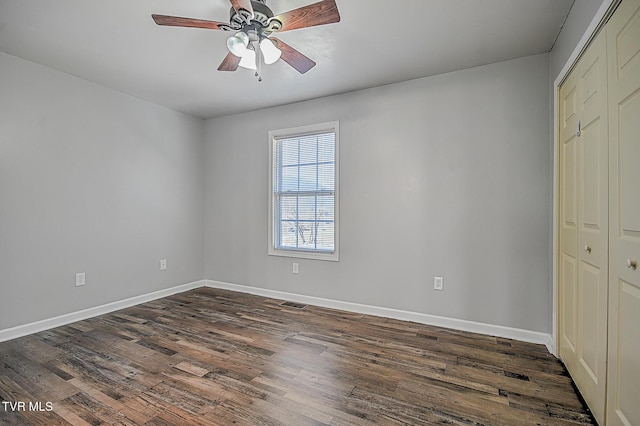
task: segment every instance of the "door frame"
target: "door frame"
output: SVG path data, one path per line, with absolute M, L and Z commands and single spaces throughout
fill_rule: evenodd
M 558 272 L 559 234 L 558 226 L 559 216 L 559 135 L 558 127 L 559 101 L 559 88 L 589 44 L 622 0 L 604 0 L 582 37 L 554 81 L 553 88 L 554 101 L 553 106 L 553 202 L 553 231 L 552 266 L 553 288 L 552 335 L 552 354 L 558 358 L 559 341 L 558 302 L 559 297 Z

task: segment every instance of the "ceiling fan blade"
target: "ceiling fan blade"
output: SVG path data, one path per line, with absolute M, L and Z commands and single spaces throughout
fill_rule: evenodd
M 282 53 L 281 58 L 283 60 L 295 69 L 302 74 L 306 73 L 317 64 L 312 60 L 287 44 L 280 40 L 273 37 L 269 39 L 274 41 Z
M 273 17 L 269 21 L 276 20 L 282 22 L 282 28 L 277 31 L 286 31 L 326 24 L 335 23 L 340 21 L 340 15 L 335 0 L 322 0 L 322 1 L 306 6 L 283 13 Z
M 241 58 L 229 52 L 222 62 L 218 68 L 219 71 L 236 71 L 241 60 Z
M 171 26 L 188 27 L 220 30 L 225 27 L 229 28 L 229 24 L 220 22 L 188 18 L 172 16 L 153 14 L 152 17 L 157 25 Z
M 231 0 L 231 3 L 233 8 L 236 12 L 240 13 L 240 10 L 246 10 L 250 15 L 252 18 L 254 15 L 253 8 L 251 2 L 251 0 Z

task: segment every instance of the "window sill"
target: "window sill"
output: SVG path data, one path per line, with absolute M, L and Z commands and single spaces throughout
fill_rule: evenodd
M 273 256 L 296 258 L 305 259 L 315 260 L 330 261 L 338 262 L 339 260 L 338 252 L 336 251 L 332 253 L 327 252 L 327 253 L 309 251 L 295 250 L 291 250 L 269 248 L 268 255 Z

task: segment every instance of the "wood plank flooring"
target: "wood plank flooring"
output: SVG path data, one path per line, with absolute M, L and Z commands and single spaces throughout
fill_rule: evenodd
M 283 301 L 233 292 L 202 288 L 0 344 L 0 425 L 227 425 L 344 425 L 395 424 L 502 425 L 593 425 L 591 416 L 576 395 L 567 371 L 543 346 L 312 306 L 300 307 L 282 305 Z M 25 410 L 18 410 L 16 402 L 25 402 Z

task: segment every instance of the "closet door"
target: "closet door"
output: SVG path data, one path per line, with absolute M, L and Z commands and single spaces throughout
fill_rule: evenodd
M 607 25 L 609 65 L 610 188 L 610 248 L 609 339 L 609 385 L 607 407 L 607 425 L 640 425 L 640 271 L 638 263 L 640 259 L 640 0 L 624 0 Z
M 603 425 L 605 416 L 607 343 L 608 247 L 608 143 L 606 34 L 603 29 L 585 52 L 560 90 L 560 186 L 560 299 L 560 355 L 576 384 L 597 420 Z
M 578 81 L 577 74 L 573 71 L 560 88 L 559 96 L 560 108 L 559 151 L 560 179 L 559 210 L 559 273 L 559 355 L 570 371 L 574 370 L 577 360 L 578 334 L 578 322 L 577 267 L 578 261 L 577 244 L 578 214 L 577 151 L 578 96 Z

